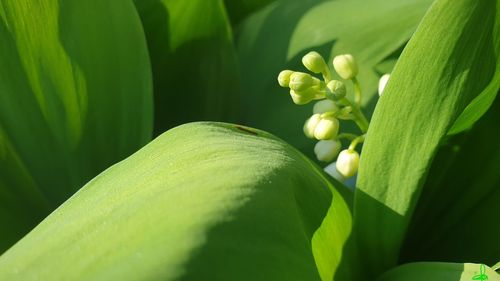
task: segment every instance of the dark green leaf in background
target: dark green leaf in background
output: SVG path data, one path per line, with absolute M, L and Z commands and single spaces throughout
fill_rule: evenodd
M 438 0 L 433 5 L 423 20 L 417 31 L 406 47 L 376 108 L 363 150 L 355 198 L 355 208 L 354 231 L 364 259 L 363 267 L 368 278 L 372 278 L 397 264 L 401 246 L 427 174 L 433 159 L 447 132 L 461 113 L 470 102 L 494 82 L 495 73 L 499 71 L 497 67 L 500 48 L 500 42 L 497 35 L 499 20 L 496 1 L 454 0 Z
M 334 265 L 350 230 L 350 212 L 344 197 L 339 194 L 318 167 L 292 147 L 264 132 L 231 124 L 193 123 L 176 128 L 164 134 L 124 161 L 115 165 L 91 181 L 17 244 L 0 257 L 0 280 L 212 280 L 252 280 L 298 280 L 321 280 L 320 276 L 331 276 L 331 269 L 325 265 Z M 319 226 L 327 230 L 338 229 L 339 233 L 315 233 Z M 316 247 L 314 252 L 320 268 L 318 272 L 313 255 L 312 244 Z M 337 222 L 324 221 L 325 216 Z
M 246 17 L 262 8 L 277 0 L 224 0 L 225 5 L 230 19 L 233 25 L 236 25 L 246 18 Z
M 203 120 L 221 120 L 230 121 L 235 119 L 239 111 L 239 75 L 232 40 L 232 33 L 222 0 L 191 0 L 187 1 L 167 0 L 134 0 L 141 18 L 147 38 L 152 65 L 154 82 L 155 102 L 155 136 L 176 125 L 190 121 Z
M 497 98 L 490 110 L 466 135 L 458 136 L 448 141 L 446 145 L 442 147 L 434 160 L 410 226 L 401 258 L 405 261 L 430 260 L 485 263 L 491 265 L 500 260 L 500 244 L 497 240 L 500 236 L 500 225 L 497 221 L 500 213 L 500 149 L 499 145 L 500 132 L 497 128 L 500 118 L 500 98 Z
M 29 1 L 1 0 L 0 6 L 0 253 L 25 234 L 52 210 L 69 197 L 87 181 L 107 167 L 131 154 L 150 139 L 152 124 L 152 98 L 150 66 L 146 46 L 139 19 L 131 2 L 114 0 L 108 1 L 90 0 L 82 1 L 60 0 Z

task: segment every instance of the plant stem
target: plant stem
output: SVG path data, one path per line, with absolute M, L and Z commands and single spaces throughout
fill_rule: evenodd
M 344 97 L 340 101 L 348 106 L 352 106 L 352 112 L 351 112 L 354 117 L 354 120 L 362 132 L 362 133 L 366 133 L 368 129 L 369 125 L 369 123 L 367 119 L 364 115 L 360 108 L 357 104 L 352 104 L 348 99 Z
M 331 73 L 329 68 L 328 67 L 324 67 L 326 68 L 322 71 L 322 75 L 324 80 L 327 85 L 331 80 Z
M 364 142 L 365 138 L 365 134 L 362 135 L 357 137 L 351 142 L 351 143 L 349 147 L 349 150 L 355 150 L 356 146 L 360 143 Z
M 354 100 L 355 104 L 359 107 L 361 106 L 361 101 L 362 97 L 360 84 L 356 77 L 355 76 L 352 80 L 354 88 Z
M 352 141 L 358 137 L 357 135 L 349 133 L 342 133 L 337 136 L 338 139 L 344 139 L 342 138 L 348 139 Z

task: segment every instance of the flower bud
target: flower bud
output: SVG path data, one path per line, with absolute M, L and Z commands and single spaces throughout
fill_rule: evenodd
M 312 51 L 307 54 L 302 58 L 302 62 L 305 67 L 309 70 L 314 73 L 320 73 L 324 71 L 327 66 L 325 61 L 321 55 L 319 53 Z
M 294 103 L 298 105 L 303 105 L 308 103 L 314 99 L 316 98 L 316 91 L 315 91 L 311 89 L 307 89 L 306 91 L 298 91 L 290 90 L 290 94 Z
M 333 162 L 324 168 L 324 171 L 331 176 L 340 182 L 344 183 L 343 182 L 347 179 L 344 176 L 339 173 L 336 167 L 336 162 Z
M 290 79 L 290 77 L 293 72 L 294 71 L 288 70 L 284 70 L 280 72 L 278 76 L 278 82 L 281 87 L 289 87 Z
M 308 119 L 306 121 L 303 128 L 304 132 L 305 135 L 309 138 L 314 138 L 314 131 L 317 125 L 321 119 L 321 114 L 314 114 Z
M 390 77 L 390 74 L 385 74 L 380 78 L 378 88 L 379 96 L 381 96 Z
M 323 113 L 327 112 L 336 111 L 338 110 L 338 106 L 333 101 L 326 99 L 327 100 L 317 101 L 313 108 L 313 112 L 314 114 L 319 113 Z
M 359 165 L 359 155 L 357 151 L 353 150 L 346 149 L 346 150 L 341 151 L 337 159 L 336 166 L 337 169 L 341 175 L 347 178 L 351 177 L 355 175 L 358 169 Z
M 316 126 L 314 130 L 314 137 L 319 140 L 326 140 L 334 138 L 337 136 L 339 129 L 339 122 L 335 117 L 331 116 L 327 116 L 325 117 L 321 117 L 321 119 Z
M 351 54 L 345 54 L 344 55 L 340 55 L 335 57 L 333 60 L 333 65 L 336 71 L 342 79 L 348 80 L 354 78 L 358 73 L 358 68 L 356 62 Z
M 341 148 L 341 144 L 340 141 L 336 140 L 321 140 L 315 145 L 314 150 L 316 156 L 319 161 L 328 162 L 333 160 L 338 154 Z
M 299 72 L 295 72 L 290 75 L 289 88 L 295 91 L 304 91 L 313 86 L 314 80 L 313 82 L 313 78 L 310 74 Z
M 327 84 L 327 88 L 330 90 L 332 98 L 335 100 L 339 100 L 345 97 L 346 95 L 346 88 L 344 83 L 340 81 L 336 80 L 332 80 Z

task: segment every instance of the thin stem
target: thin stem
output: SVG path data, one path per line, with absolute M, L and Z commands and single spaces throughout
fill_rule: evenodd
M 351 114 L 355 117 L 354 121 L 358 126 L 362 132 L 362 133 L 366 133 L 368 129 L 369 125 L 369 123 L 367 119 L 364 115 L 359 106 L 353 104 L 345 97 L 341 99 L 341 102 L 349 106 L 352 106 L 352 110 Z
M 363 134 L 363 135 L 356 137 L 351 143 L 348 149 L 351 151 L 355 150 L 356 146 L 360 143 L 364 142 L 365 138 L 365 134 Z
M 331 74 L 330 70 L 326 65 L 323 71 L 322 70 L 322 75 L 325 82 L 327 84 L 332 80 L 331 78 Z
M 354 88 L 354 99 L 355 103 L 359 108 L 361 105 L 361 101 L 362 97 L 360 84 L 356 77 L 355 76 L 352 80 Z
M 358 137 L 359 136 L 354 134 L 348 133 L 342 133 L 337 136 L 338 139 L 347 139 L 352 141 Z

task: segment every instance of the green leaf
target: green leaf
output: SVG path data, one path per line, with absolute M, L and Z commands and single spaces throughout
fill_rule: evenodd
M 87 181 L 106 168 L 129 155 L 149 140 L 152 126 L 152 98 L 150 66 L 144 36 L 132 3 L 127 1 L 68 1 L 63 0 L 29 1 L 5 0 L 0 3 L 0 206 L 0 253 L 32 228 L 53 209 L 69 197 Z
M 340 253 L 350 230 L 350 214 L 347 203 L 315 165 L 300 153 L 280 140 L 264 132 L 236 125 L 208 123 L 192 123 L 175 128 L 162 135 L 127 159 L 113 166 L 91 181 L 12 248 L 0 257 L 0 280 L 60 280 L 262 280 L 318 280 L 329 272 L 318 273 L 311 245 L 316 245 L 316 259 L 323 265 L 332 264 L 322 259 L 340 258 Z M 314 234 L 319 226 L 337 228 L 340 233 Z M 332 238 L 340 242 L 327 250 L 337 253 L 332 255 L 319 247 Z M 323 219 L 332 219 L 345 224 L 335 226 Z
M 363 150 L 355 199 L 355 218 L 354 231 L 357 235 L 356 240 L 362 250 L 367 277 L 373 277 L 397 264 L 399 252 L 429 168 L 436 153 L 447 132 L 465 107 L 487 87 L 497 71 L 497 60 L 500 49 L 500 42 L 493 31 L 498 29 L 498 18 L 495 14 L 497 4 L 495 1 L 455 0 L 438 0 L 433 5 L 405 49 L 376 108 Z
M 232 33 L 222 0 L 134 0 L 141 18 L 146 34 L 153 72 L 155 99 L 155 135 L 159 135 L 168 129 L 185 122 L 201 120 L 218 120 L 230 121 L 235 119 L 239 112 L 239 97 L 240 85 L 238 69 L 232 39 Z
M 282 0 L 269 5 L 243 22 L 237 44 L 242 73 L 244 114 L 247 123 L 274 133 L 281 137 L 286 137 L 287 141 L 305 153 L 311 155 L 314 143 L 302 135 L 302 124 L 312 113 L 312 105 L 299 107 L 293 104 L 286 90 L 278 86 L 276 79 L 279 72 L 284 69 L 305 71 L 301 63 L 301 57 L 310 50 L 319 51 L 331 63 L 332 56 L 344 53 L 354 53 L 360 67 L 359 79 L 363 90 L 365 111 L 371 114 L 378 98 L 376 91 L 379 77 L 383 74 L 378 72 L 376 66 L 395 53 L 399 53 L 399 49 L 410 37 L 431 1 L 427 0 L 415 0 L 409 1 L 387 0 L 351 1 L 347 0 L 331 1 L 304 1 Z M 357 128 L 349 123 L 345 123 L 344 130 L 357 132 Z M 393 64 L 383 69 L 391 70 Z
M 442 147 L 434 160 L 415 211 L 401 255 L 401 259 L 405 261 L 428 260 L 440 261 L 452 260 L 460 262 L 470 261 L 488 264 L 492 264 L 500 260 L 500 245 L 497 241 L 500 236 L 500 227 L 495 222 L 500 211 L 500 173 L 500 148 L 498 144 L 500 132 L 494 129 L 500 119 L 500 97 L 495 102 L 486 115 L 482 117 L 466 135 L 458 136 L 448 142 Z
M 490 268 L 480 264 L 466 263 L 463 264 L 455 263 L 423 262 L 419 262 L 417 263 L 410 263 L 399 266 L 383 274 L 377 281 L 419 281 L 423 280 L 430 281 L 439 281 L 443 280 L 452 281 L 464 281 L 479 280 L 500 281 L 500 275 Z
M 237 25 L 239 23 L 249 15 L 257 11 L 267 5 L 277 0 L 224 0 L 225 5 L 227 9 L 229 16 L 233 25 Z

